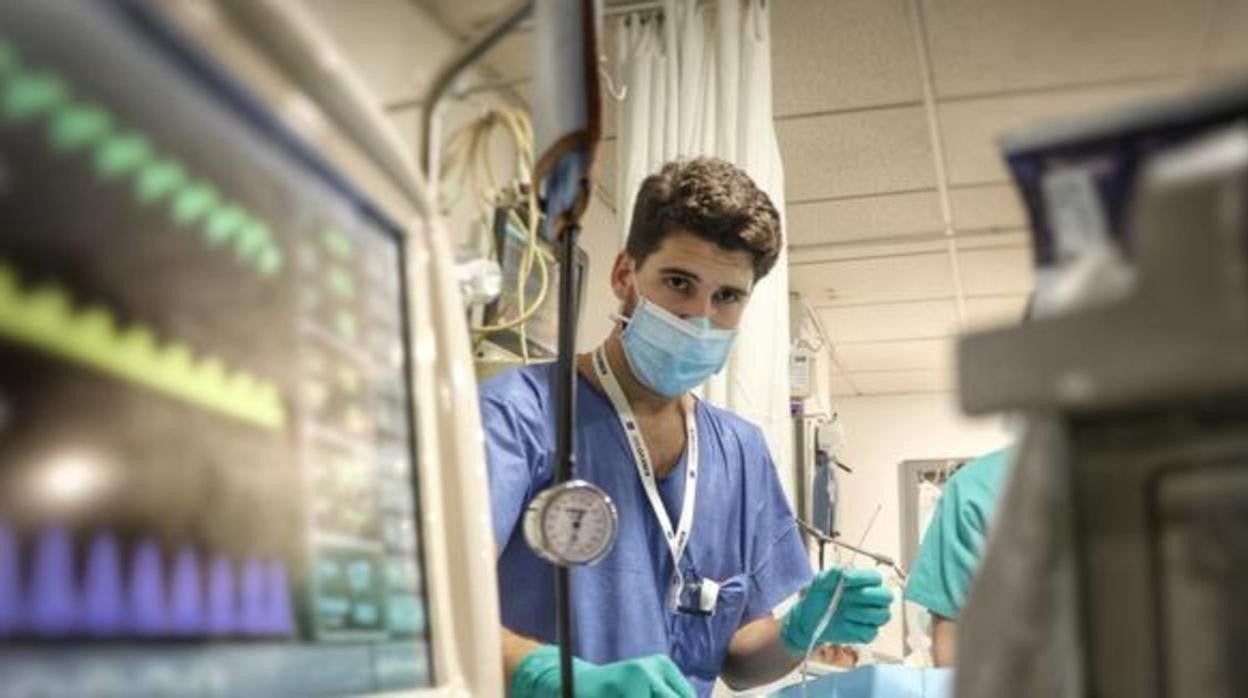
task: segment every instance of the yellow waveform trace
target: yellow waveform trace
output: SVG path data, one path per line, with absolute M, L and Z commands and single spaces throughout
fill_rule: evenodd
M 68 293 L 61 287 L 48 283 L 24 293 L 12 267 L 0 260 L 0 338 L 50 354 L 145 388 L 269 429 L 281 428 L 285 423 L 286 413 L 278 387 L 244 371 L 229 371 L 220 359 L 213 357 L 197 358 L 189 347 L 179 342 L 161 343 L 152 329 L 140 323 L 119 329 L 115 317 L 108 309 L 96 305 L 75 311 Z

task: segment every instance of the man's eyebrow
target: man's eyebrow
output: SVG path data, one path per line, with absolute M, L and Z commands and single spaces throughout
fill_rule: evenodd
M 686 269 L 678 267 L 665 267 L 658 270 L 663 274 L 670 274 L 679 275 L 700 283 L 701 281 L 700 277 L 695 273 Z
M 688 279 L 697 283 L 701 283 L 701 278 L 695 273 L 686 269 L 678 267 L 664 267 L 659 270 L 659 274 L 666 274 L 680 276 Z M 732 285 L 725 285 L 721 288 L 746 296 L 750 295 L 751 291 L 750 289 Z
M 677 273 L 681 276 L 687 276 L 695 281 L 701 281 L 701 278 L 695 273 L 690 271 L 683 267 L 664 267 L 659 269 L 659 273 Z

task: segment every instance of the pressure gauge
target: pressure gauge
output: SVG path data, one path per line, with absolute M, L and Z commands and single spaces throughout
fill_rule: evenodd
M 583 480 L 572 480 L 541 491 L 530 503 L 525 513 L 524 530 L 527 542 L 538 555 L 551 562 L 565 566 L 593 564 L 605 556 L 611 549 L 616 539 L 618 527 L 618 515 L 615 505 L 607 494 L 595 485 Z

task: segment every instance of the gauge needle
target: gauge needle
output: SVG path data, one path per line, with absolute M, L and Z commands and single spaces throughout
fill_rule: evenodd
M 579 532 L 583 518 L 586 512 L 584 509 L 570 509 L 568 510 L 572 517 L 572 533 L 570 542 L 574 543 L 578 540 Z

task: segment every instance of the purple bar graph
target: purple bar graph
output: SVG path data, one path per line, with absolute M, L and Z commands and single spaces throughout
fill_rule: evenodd
M 108 533 L 101 533 L 93 539 L 88 550 L 82 600 L 83 624 L 87 633 L 101 637 L 116 637 L 125 634 L 126 608 L 123 584 L 121 550 L 114 536 Z
M 0 638 L 14 633 L 20 628 L 21 592 L 19 561 L 19 552 L 15 535 L 7 523 L 0 521 Z
M 223 555 L 218 555 L 213 558 L 209 571 L 206 607 L 205 630 L 209 636 L 221 637 L 234 633 L 238 625 L 236 618 L 234 570 L 229 559 Z
M 197 553 L 192 548 L 183 548 L 178 552 L 175 562 L 171 588 L 170 633 L 180 636 L 200 636 L 204 629 L 204 600 L 201 592 L 200 567 Z
M 140 636 L 158 636 L 168 629 L 162 555 L 158 544 L 154 540 L 147 539 L 139 543 L 132 559 L 129 594 L 130 624 L 133 633 Z
M 267 633 L 278 636 L 290 636 L 293 631 L 293 620 L 286 569 L 284 563 L 279 560 L 270 560 L 266 565 L 265 576 L 266 592 L 265 597 L 266 615 L 265 624 Z
M 284 560 L 249 556 L 240 567 L 227 554 L 205 555 L 195 548 L 183 545 L 170 561 L 158 540 L 147 538 L 124 544 L 112 531 L 99 531 L 86 540 L 82 558 L 76 557 L 74 536 L 63 526 L 47 527 L 31 540 L 28 561 L 22 556 L 24 544 L 11 524 L 0 519 L 0 639 L 29 635 L 51 639 L 77 636 L 104 639 L 135 637 L 291 637 L 296 629 L 288 569 Z
M 72 539 L 68 530 L 61 527 L 52 527 L 43 531 L 36 543 L 33 575 L 30 581 L 29 604 L 29 627 L 36 634 L 49 637 L 62 636 L 74 631 L 77 618 L 75 598 L 75 584 Z
M 245 561 L 242 573 L 240 616 L 240 630 L 242 634 L 249 636 L 258 636 L 266 634 L 267 630 L 265 626 L 265 592 L 264 565 L 260 558 L 250 557 Z

